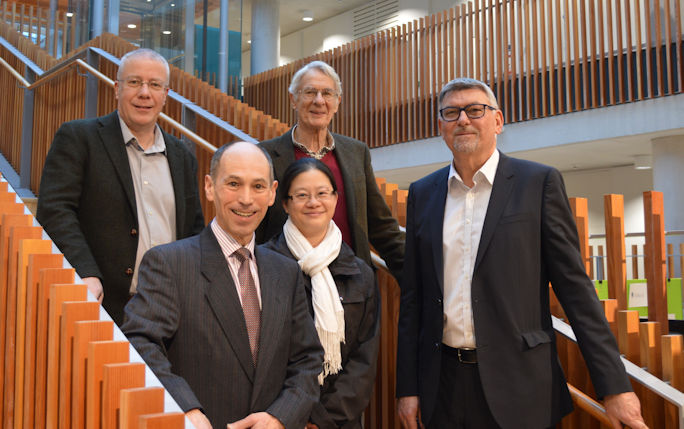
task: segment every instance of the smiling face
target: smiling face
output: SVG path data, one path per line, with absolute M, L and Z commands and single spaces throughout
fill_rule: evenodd
M 130 129 L 134 132 L 149 132 L 154 126 L 164 105 L 168 91 L 168 76 L 165 66 L 161 62 L 142 56 L 127 59 L 119 73 L 119 77 L 123 82 L 115 81 L 115 89 L 119 115 Z M 132 88 L 126 85 L 125 81 L 134 78 L 146 82 L 153 81 L 162 82 L 164 86 L 163 90 L 155 91 L 150 89 L 149 85 L 145 84 L 138 88 Z
M 234 143 L 222 155 L 214 179 L 209 175 L 205 176 L 205 191 L 207 199 L 214 203 L 218 225 L 242 245 L 247 245 L 251 240 L 254 232 L 264 217 L 269 206 L 273 204 L 278 181 L 271 181 L 270 166 L 264 154 L 253 143 Z
M 294 197 L 284 199 L 284 208 L 292 222 L 314 247 L 320 243 L 325 236 L 330 222 L 334 214 L 337 201 L 337 194 L 333 192 L 333 187 L 328 177 L 321 170 L 311 169 L 298 174 L 292 181 L 287 194 Z M 307 195 L 311 198 L 300 198 Z
M 302 93 L 295 92 L 295 94 L 289 94 L 291 102 L 297 112 L 298 120 L 298 125 L 308 130 L 319 130 L 327 128 L 338 109 L 341 98 L 339 95 L 327 101 L 323 97 L 321 93 L 317 94 L 312 100 L 306 100 Z M 312 69 L 305 74 L 301 80 L 297 92 L 310 88 L 321 91 L 327 89 L 335 91 L 335 83 L 333 79 L 316 69 Z
M 461 112 L 457 120 L 449 122 L 439 119 L 438 126 L 440 133 L 455 159 L 465 156 L 482 159 L 482 163 L 488 159 L 496 148 L 496 135 L 500 134 L 503 128 L 503 113 L 499 110 L 494 111 L 487 109 L 484 116 L 476 119 L 468 118 L 465 112 Z M 492 104 L 486 93 L 478 89 L 466 89 L 451 92 L 446 95 L 442 103 L 442 107 L 464 107 L 473 103 Z

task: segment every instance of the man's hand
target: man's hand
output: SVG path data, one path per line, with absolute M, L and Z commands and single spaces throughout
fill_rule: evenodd
M 626 392 L 614 395 L 609 395 L 604 398 L 604 404 L 606 412 L 612 423 L 614 429 L 622 429 L 621 422 L 633 429 L 648 429 L 641 414 L 640 401 L 634 392 Z
M 424 429 L 422 421 L 420 417 L 419 402 L 418 396 L 399 397 L 397 406 L 400 419 L 400 424 L 403 429 L 417 429 L 419 428 Z
M 317 425 L 310 422 L 308 422 L 305 427 L 305 429 L 319 429 L 319 427 Z
M 206 416 L 198 409 L 192 409 L 185 414 L 193 425 L 194 425 L 196 429 L 212 429 L 211 424 Z
M 243 419 L 227 425 L 227 429 L 247 429 L 251 428 L 256 429 L 285 429 L 278 419 L 265 412 L 259 412 L 257 413 L 252 413 Z
M 87 277 L 82 279 L 86 285 L 88 289 L 94 296 L 100 304 L 102 304 L 104 295 L 102 283 L 98 277 Z

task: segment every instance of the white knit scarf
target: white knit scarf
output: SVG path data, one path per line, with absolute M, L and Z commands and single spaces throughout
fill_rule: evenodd
M 311 278 L 312 292 L 312 298 L 315 326 L 324 351 L 323 371 L 319 376 L 319 383 L 322 385 L 326 375 L 338 373 L 341 368 L 341 345 L 345 340 L 344 312 L 336 285 L 327 265 L 336 259 L 340 251 L 342 240 L 341 232 L 335 223 L 331 220 L 325 237 L 321 243 L 314 248 L 288 217 L 283 229 L 284 235 L 288 247 L 297 260 L 303 272 Z

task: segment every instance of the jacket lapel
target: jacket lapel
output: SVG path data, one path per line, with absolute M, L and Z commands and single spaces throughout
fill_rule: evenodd
M 355 188 L 353 177 L 363 175 L 363 172 L 359 171 L 358 158 L 354 156 L 353 150 L 353 146 L 348 143 L 343 136 L 334 134 L 335 146 L 334 155 L 336 156 L 340 171 L 343 177 L 347 208 L 349 226 L 352 230 L 350 231 L 354 240 L 358 240 L 354 235 L 356 229 L 355 227 L 357 208 L 359 206 L 355 198 L 360 195 L 361 191 Z
M 184 170 L 182 148 L 170 142 L 169 136 L 162 130 L 166 148 L 166 155 L 172 180 L 175 201 L 176 223 L 176 234 L 179 239 L 182 235 L 182 228 L 185 223 L 184 217 L 185 213 L 183 188 L 184 182 Z
M 228 266 L 220 247 L 209 225 L 202 232 L 200 238 L 201 255 L 200 270 L 206 281 L 205 294 L 209 304 L 227 340 L 249 379 L 253 382 L 254 378 L 254 369 L 244 316 L 235 285 Z
M 500 157 L 488 206 L 481 236 L 474 268 L 474 272 L 476 271 L 490 242 L 497 225 L 505 207 L 511 195 L 511 191 L 515 182 L 515 176 L 508 157 L 500 152 Z
M 279 274 L 277 267 L 272 266 L 264 258 L 264 252 L 257 246 L 255 250 L 255 257 L 257 262 L 262 305 L 259 347 L 256 370 L 253 383 L 252 404 L 260 395 L 260 389 L 268 385 L 270 381 L 266 379 L 277 348 L 271 346 L 278 343 L 285 317 L 283 309 L 288 308 L 280 292 L 289 288 L 278 288 Z
M 440 288 L 443 294 L 444 286 L 443 245 L 443 230 L 444 214 L 448 185 L 449 166 L 447 166 L 439 174 L 435 176 L 435 179 L 431 185 L 432 191 L 432 195 L 428 203 L 428 207 L 422 212 L 431 219 L 422 219 L 431 225 L 429 229 L 432 245 L 433 261 L 435 270 Z
M 101 118 L 99 123 L 100 125 L 98 131 L 105 150 L 112 162 L 123 188 L 134 216 L 137 220 L 137 209 L 131 171 L 119 122 L 118 114 L 116 111 Z
M 294 148 L 292 138 L 292 128 L 279 138 L 285 144 L 279 144 L 273 145 L 273 153 L 272 160 L 275 172 L 275 177 L 281 177 L 288 166 L 295 161 Z

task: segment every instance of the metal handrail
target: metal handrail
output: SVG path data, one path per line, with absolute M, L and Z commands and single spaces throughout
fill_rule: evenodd
M 4 60 L 5 59 L 0 58 L 0 64 L 10 72 L 21 84 L 21 86 L 26 87 L 30 86 L 29 82 L 19 73 L 8 63 Z

